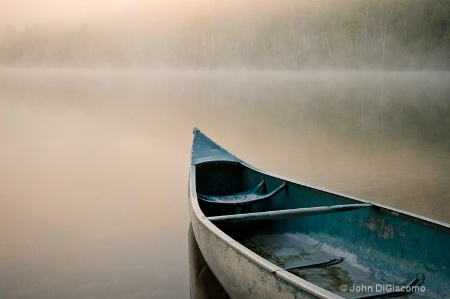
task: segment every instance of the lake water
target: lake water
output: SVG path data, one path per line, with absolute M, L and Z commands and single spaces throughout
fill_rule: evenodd
M 450 216 L 450 72 L 358 72 L 206 71 L 158 71 L 64 70 L 38 69 L 32 70 L 0 69 L 0 295 L 7 298 L 189 298 L 188 239 L 189 220 L 187 194 L 192 127 L 196 126 L 234 154 L 259 168 L 303 182 L 409 211 L 449 223 Z

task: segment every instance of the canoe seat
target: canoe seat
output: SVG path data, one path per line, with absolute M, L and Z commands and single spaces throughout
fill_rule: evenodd
M 277 194 L 285 188 L 287 182 L 283 182 L 280 186 L 276 188 L 272 191 L 267 193 L 261 193 L 265 183 L 264 177 L 259 184 L 255 187 L 250 190 L 239 193 L 229 195 L 221 196 L 214 196 L 208 195 L 198 194 L 198 198 L 202 200 L 207 202 L 220 204 L 241 206 L 242 205 L 246 205 L 253 204 L 262 200 L 269 199 Z

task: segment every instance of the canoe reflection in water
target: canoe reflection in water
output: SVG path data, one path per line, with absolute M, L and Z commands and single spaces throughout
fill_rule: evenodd
M 196 241 L 192 228 L 192 225 L 189 226 L 188 239 L 189 263 L 190 289 L 190 295 L 191 299 L 206 299 L 210 298 L 219 299 L 227 299 L 231 298 L 227 294 L 206 263 Z

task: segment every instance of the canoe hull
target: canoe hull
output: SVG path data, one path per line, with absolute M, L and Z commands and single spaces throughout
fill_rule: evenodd
M 450 257 L 447 251 L 450 246 L 450 225 L 380 205 L 295 182 L 265 172 L 255 168 L 232 155 L 197 130 L 194 138 L 189 183 L 190 218 L 195 238 L 207 264 L 231 298 L 336 298 L 379 295 L 378 286 L 404 286 L 411 281 L 417 281 L 416 287 L 423 285 L 420 291 L 407 296 L 413 298 L 447 298 L 450 293 Z M 216 196 L 239 194 L 258 184 L 263 179 L 267 193 L 286 182 L 286 188 L 271 199 L 254 205 L 245 211 L 240 204 L 236 207 L 206 201 L 197 194 L 210 194 Z M 364 289 L 358 293 L 349 293 L 347 288 L 357 285 Z M 314 265 L 306 270 L 292 271 L 292 266 Z M 336 208 L 341 205 L 361 208 L 342 211 Z M 327 261 L 339 261 L 339 265 L 328 266 Z M 216 221 L 223 218 L 231 219 L 237 222 Z M 336 212 L 330 214 L 330 206 Z M 327 214 L 316 214 L 327 210 Z M 279 219 L 280 210 L 283 217 Z

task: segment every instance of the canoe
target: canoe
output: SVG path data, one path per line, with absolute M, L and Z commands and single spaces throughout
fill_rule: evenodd
M 190 218 L 193 232 L 201 254 L 214 275 L 231 298 L 389 298 L 393 297 L 414 298 L 450 298 L 450 225 L 414 214 L 297 182 L 260 170 L 239 159 L 210 139 L 198 129 L 194 128 L 189 185 Z

